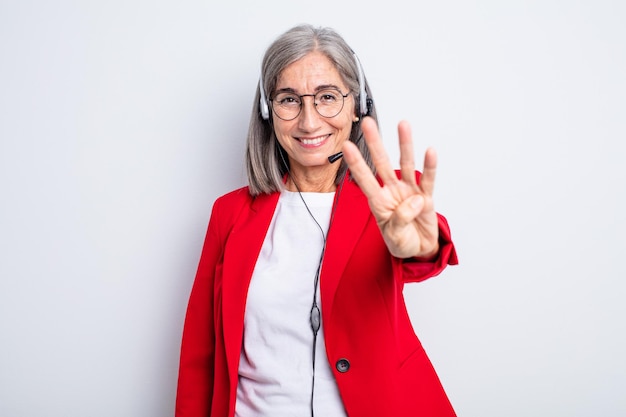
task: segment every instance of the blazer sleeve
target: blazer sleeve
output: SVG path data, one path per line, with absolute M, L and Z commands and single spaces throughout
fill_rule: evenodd
M 435 276 L 439 274 L 449 265 L 454 265 L 458 264 L 458 260 L 455 247 L 452 241 L 450 228 L 445 217 L 437 213 L 439 228 L 439 251 L 435 257 L 426 261 L 413 258 L 405 259 L 393 258 L 394 268 L 396 272 L 396 276 L 401 276 L 404 282 L 419 282 Z
M 222 252 L 222 241 L 219 228 L 219 206 L 217 200 L 213 207 L 198 267 L 188 303 L 183 331 L 180 358 L 175 417 L 193 417 L 208 416 L 210 412 L 213 388 L 215 342 L 214 321 L 214 281 L 215 269 Z
M 426 261 L 415 258 L 402 259 L 393 257 L 393 261 L 394 275 L 406 283 L 411 282 L 419 282 L 435 276 L 439 274 L 449 265 L 454 265 L 458 264 L 458 260 L 456 252 L 451 236 L 451 232 L 446 218 L 442 214 L 437 214 L 438 218 L 439 232 L 439 241 L 440 247 L 439 251 L 435 257 Z M 415 171 L 416 181 L 420 183 L 421 172 Z M 395 171 L 397 177 L 401 179 L 401 170 Z M 382 185 L 382 180 L 378 180 Z

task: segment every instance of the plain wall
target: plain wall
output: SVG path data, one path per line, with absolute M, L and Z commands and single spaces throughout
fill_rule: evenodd
M 451 224 L 461 263 L 431 281 L 406 287 L 405 293 L 414 325 L 460 417 L 582 416 L 626 416 L 626 319 L 625 214 L 626 68 L 626 4 L 622 1 L 427 1 L 341 2 L 233 1 L 229 2 L 140 0 L 86 1 L 0 1 L 0 415 L 10 417 L 163 417 L 173 415 L 180 338 L 186 305 L 214 198 L 245 183 L 242 151 L 262 54 L 273 38 L 293 25 L 304 22 L 336 28 L 357 51 L 373 91 L 388 152 L 397 161 L 396 123 L 403 118 L 412 123 L 418 161 L 427 145 L 436 147 L 440 159 L 435 204 Z

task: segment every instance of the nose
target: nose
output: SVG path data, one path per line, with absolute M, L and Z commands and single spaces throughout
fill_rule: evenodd
M 315 107 L 315 96 L 302 96 L 302 108 L 300 113 L 298 123 L 300 128 L 304 130 L 312 130 L 316 125 L 319 120 L 320 115 Z

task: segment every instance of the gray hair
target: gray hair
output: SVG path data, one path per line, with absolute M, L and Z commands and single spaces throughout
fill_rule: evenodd
M 280 35 L 268 48 L 263 59 L 260 78 L 268 98 L 272 96 L 279 76 L 286 67 L 313 51 L 318 51 L 327 56 L 336 67 L 344 83 L 348 86 L 356 104 L 357 113 L 360 117 L 359 104 L 359 69 L 353 51 L 337 32 L 329 28 L 317 28 L 310 25 L 299 25 Z M 288 161 L 284 156 L 284 151 L 275 136 L 270 107 L 270 119 L 266 120 L 261 116 L 260 101 L 261 95 L 260 88 L 257 86 L 248 132 L 245 158 L 250 194 L 255 195 L 284 190 L 283 177 L 289 170 Z M 363 134 L 359 122 L 353 124 L 349 140 L 356 144 L 370 168 L 375 171 L 367 145 L 362 138 Z M 335 181 L 336 186 L 342 180 L 347 171 L 347 165 L 342 159 Z M 372 100 L 368 114 L 378 122 Z M 370 100 L 372 97 L 367 80 L 364 78 L 366 94 Z

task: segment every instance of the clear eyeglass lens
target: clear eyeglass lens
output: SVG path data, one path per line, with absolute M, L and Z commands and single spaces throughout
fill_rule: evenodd
M 277 94 L 272 101 L 274 111 L 278 117 L 284 120 L 291 120 L 296 118 L 300 113 L 302 106 L 303 97 L 308 95 L 299 96 L 294 93 L 281 92 Z M 315 108 L 320 115 L 327 118 L 333 117 L 340 113 L 344 104 L 344 96 L 337 90 L 331 89 L 321 91 L 315 94 L 314 99 Z

